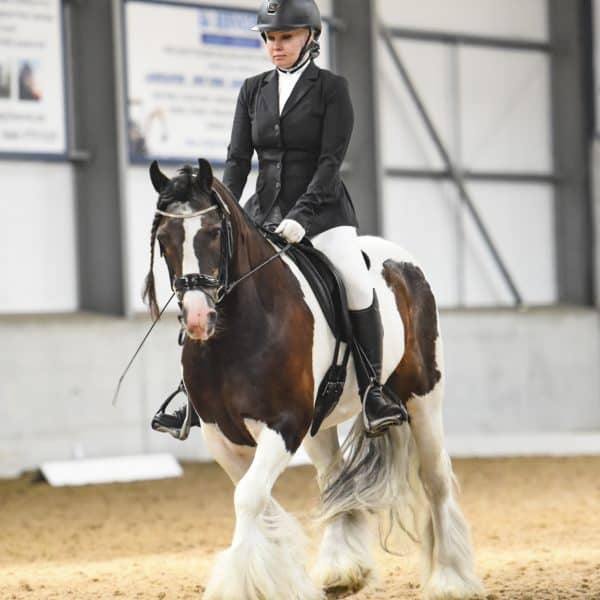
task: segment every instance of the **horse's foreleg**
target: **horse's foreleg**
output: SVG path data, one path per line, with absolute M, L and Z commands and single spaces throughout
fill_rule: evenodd
M 215 424 L 207 423 L 202 423 L 201 430 L 205 444 L 212 456 L 228 475 L 235 486 L 247 471 L 252 461 L 254 454 L 254 448 L 246 446 L 235 445 L 226 438 Z
M 206 588 L 204 597 L 208 600 L 267 600 L 279 598 L 293 600 L 320 600 L 323 596 L 320 590 L 313 585 L 305 572 L 303 549 L 304 535 L 299 525 L 271 498 L 271 490 L 276 480 L 288 464 L 291 457 L 281 436 L 266 426 L 262 426 L 255 436 L 257 447 L 251 464 L 236 486 L 234 497 L 236 520 L 235 531 L 231 547 L 219 556 Z
M 450 459 L 443 445 L 443 434 L 441 404 L 442 382 L 440 381 L 429 394 L 421 397 L 415 396 L 408 401 L 408 409 L 411 420 L 411 427 L 417 447 L 420 467 L 419 475 L 430 506 L 430 511 L 421 522 L 421 535 L 424 553 L 424 585 L 425 597 L 429 600 L 468 598 L 483 592 L 482 585 L 474 573 L 471 542 L 469 528 L 453 494 L 453 474 Z
M 375 568 L 371 552 L 371 533 L 367 518 L 363 511 L 353 510 L 339 514 L 325 522 L 325 529 L 312 575 L 315 580 L 324 590 L 341 589 L 356 591 L 364 587 L 373 576 Z M 336 427 L 322 430 L 314 437 L 306 436 L 303 446 L 316 469 L 319 486 L 322 491 L 332 479 L 337 476 L 342 465 L 340 449 Z

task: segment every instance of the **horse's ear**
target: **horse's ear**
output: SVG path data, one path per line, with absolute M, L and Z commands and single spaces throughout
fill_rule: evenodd
M 162 173 L 160 169 L 156 160 L 154 160 L 151 164 L 149 169 L 150 173 L 150 177 L 154 188 L 159 194 L 163 192 L 167 185 L 169 184 L 170 180 L 166 175 Z
M 198 171 L 196 181 L 202 189 L 207 191 L 211 190 L 213 181 L 213 176 L 212 169 L 209 162 L 206 159 L 200 158 L 198 160 Z

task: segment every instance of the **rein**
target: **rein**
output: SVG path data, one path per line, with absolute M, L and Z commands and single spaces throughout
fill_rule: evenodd
M 173 292 L 159 313 L 157 317 L 153 322 L 134 353 L 132 357 L 129 361 L 118 381 L 118 383 L 112 399 L 112 405 L 115 406 L 118 398 L 122 382 L 136 357 L 155 326 L 158 322 L 168 306 L 175 295 L 175 292 Z
M 291 247 L 292 243 L 287 243 L 285 247 L 280 250 L 274 255 L 267 259 L 262 263 L 235 281 L 225 290 L 224 295 L 228 294 L 230 292 L 240 283 L 244 280 L 252 275 L 260 269 L 265 266 L 273 260 L 279 257 L 287 251 Z

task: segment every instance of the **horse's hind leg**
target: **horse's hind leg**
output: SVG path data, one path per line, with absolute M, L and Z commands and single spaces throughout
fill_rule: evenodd
M 482 587 L 474 572 L 469 528 L 454 497 L 453 490 L 454 477 L 449 457 L 444 447 L 442 417 L 443 377 L 443 359 L 435 300 L 428 283 L 420 269 L 412 263 L 388 261 L 384 263 L 384 278 L 395 296 L 397 307 L 404 325 L 405 349 L 401 362 L 387 381 L 400 398 L 406 402 L 410 418 L 410 426 L 416 445 L 419 463 L 419 477 L 423 488 L 418 495 L 426 495 L 426 501 L 418 518 L 423 554 L 423 572 L 425 595 L 427 599 L 469 598 L 481 592 Z
M 340 589 L 356 591 L 364 587 L 374 575 L 374 563 L 371 553 L 371 534 L 369 524 L 364 511 L 353 510 L 338 514 L 325 522 L 325 528 L 316 563 L 312 573 L 314 579 L 324 590 Z M 322 491 L 332 479 L 336 477 L 341 467 L 341 455 L 337 432 L 337 427 L 319 431 L 315 437 L 306 436 L 303 446 L 316 469 L 319 487 Z
M 250 466 L 236 486 L 234 497 L 236 520 L 235 531 L 231 547 L 221 554 L 218 558 L 205 591 L 204 600 L 270 600 L 274 599 L 299 600 L 321 600 L 323 596 L 321 591 L 313 585 L 304 568 L 303 544 L 304 536 L 300 526 L 271 498 L 271 490 L 276 480 L 288 464 L 292 456 L 287 450 L 281 435 L 263 425 L 255 434 L 257 445 L 254 457 Z
M 420 515 L 420 532 L 423 554 L 423 567 L 425 599 L 431 600 L 472 597 L 483 592 L 482 585 L 474 573 L 470 531 L 454 496 L 454 477 L 450 460 L 443 444 L 442 403 L 443 379 L 441 379 L 429 393 L 423 396 L 412 396 L 407 405 L 410 416 L 411 429 L 416 443 L 419 460 L 419 476 L 429 504 L 429 510 Z

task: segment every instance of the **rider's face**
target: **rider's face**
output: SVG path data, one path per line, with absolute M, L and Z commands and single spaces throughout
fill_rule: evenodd
M 266 33 L 266 45 L 267 51 L 271 60 L 276 67 L 289 68 L 296 62 L 305 43 L 310 35 L 308 29 L 303 28 L 286 31 L 272 31 Z

